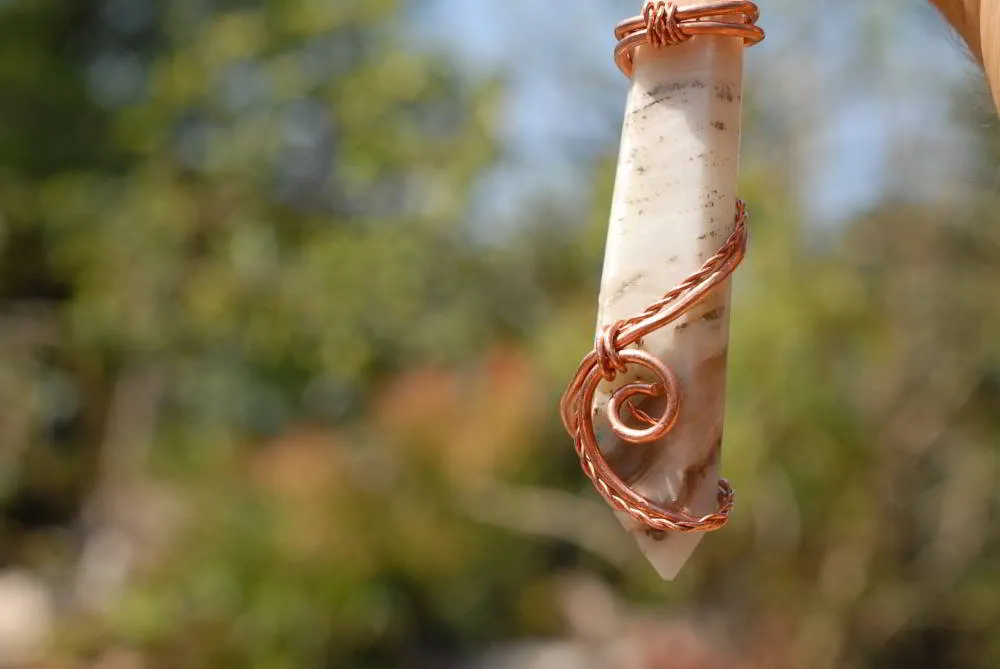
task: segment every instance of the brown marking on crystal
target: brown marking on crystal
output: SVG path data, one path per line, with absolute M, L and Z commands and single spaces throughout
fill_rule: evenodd
M 633 485 L 645 475 L 656 460 L 656 449 L 649 446 L 639 446 L 621 441 L 617 441 L 611 451 L 606 457 L 607 463 L 626 484 Z
M 710 468 L 716 464 L 722 445 L 722 440 L 720 436 L 713 444 L 712 448 L 708 451 L 703 459 L 691 465 L 684 471 L 681 495 L 670 507 L 675 510 L 684 510 L 688 508 L 692 498 L 697 490 L 700 480 L 704 478 Z
M 724 372 L 726 366 L 728 350 L 724 349 L 715 355 L 705 360 L 701 365 L 703 368 L 707 368 L 705 372 L 711 372 L 713 367 L 718 371 L 720 370 Z
M 645 278 L 645 272 L 641 272 L 624 282 L 618 289 L 609 299 L 607 304 L 610 306 L 614 304 L 623 297 L 626 293 L 643 279 Z
M 701 320 L 708 322 L 720 320 L 724 316 L 725 312 L 725 307 L 718 307 L 718 308 L 711 310 L 701 317 Z
M 713 127 L 721 131 L 725 131 L 726 127 L 725 123 L 721 121 L 713 121 L 711 124 Z
M 631 115 L 636 115 L 664 102 L 668 101 L 672 98 L 672 94 L 681 91 L 686 90 L 690 85 L 686 82 L 675 82 L 671 84 L 663 84 L 655 87 L 647 92 L 646 95 L 649 101 L 633 110 Z

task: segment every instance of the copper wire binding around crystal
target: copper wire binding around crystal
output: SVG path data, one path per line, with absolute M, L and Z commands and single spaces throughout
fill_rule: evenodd
M 631 77 L 634 70 L 634 55 L 637 48 L 644 45 L 660 48 L 677 45 L 697 35 L 716 35 L 742 38 L 745 45 L 750 46 L 758 43 L 764 39 L 764 31 L 756 25 L 760 14 L 758 6 L 749 0 L 724 0 L 704 2 L 678 7 L 676 2 L 647 1 L 641 15 L 623 21 L 615 27 L 615 36 L 618 41 L 615 51 L 615 61 L 619 68 L 626 76 Z
M 612 392 L 607 411 L 612 430 L 621 439 L 634 444 L 648 443 L 662 438 L 674 427 L 680 411 L 680 388 L 676 376 L 666 364 L 643 350 L 628 347 L 638 343 L 647 335 L 671 324 L 711 294 L 713 290 L 730 277 L 745 255 L 748 235 L 746 207 L 738 200 L 735 229 L 724 245 L 694 273 L 637 316 L 613 324 L 599 332 L 594 350 L 585 357 L 563 396 L 560 405 L 562 422 L 573 439 L 583 469 L 599 493 L 610 505 L 651 530 L 687 533 L 715 531 L 727 524 L 735 494 L 726 479 L 718 481 L 718 511 L 707 515 L 698 516 L 665 508 L 641 496 L 627 485 L 611 468 L 601 452 L 595 433 L 593 408 L 596 392 L 602 381 L 613 382 L 619 373 L 634 365 L 645 368 L 657 378 L 655 384 L 637 381 L 623 385 Z M 665 407 L 660 417 L 653 418 L 633 407 L 630 400 L 638 395 L 665 397 Z M 627 411 L 647 428 L 629 427 L 622 419 L 622 410 Z

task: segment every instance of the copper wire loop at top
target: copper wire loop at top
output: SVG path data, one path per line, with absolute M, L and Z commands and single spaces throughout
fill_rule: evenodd
M 584 358 L 561 400 L 560 409 L 564 426 L 573 439 L 582 468 L 599 493 L 609 504 L 649 530 L 688 533 L 718 530 L 727 523 L 734 502 L 734 493 L 728 482 L 723 479 L 718 483 L 718 509 L 713 513 L 698 517 L 683 510 L 669 509 L 643 497 L 625 483 L 610 467 L 599 448 L 594 425 L 594 403 L 597 390 L 602 381 L 614 381 L 618 374 L 633 366 L 643 367 L 657 379 L 654 383 L 636 381 L 624 384 L 612 392 L 607 407 L 607 415 L 613 432 L 624 441 L 634 444 L 648 443 L 662 438 L 672 430 L 680 414 L 680 386 L 675 374 L 664 362 L 635 346 L 643 337 L 672 323 L 710 295 L 714 289 L 730 277 L 745 256 L 748 236 L 746 208 L 743 202 L 738 200 L 735 229 L 725 244 L 694 273 L 637 316 L 614 323 L 599 333 L 593 350 Z M 665 405 L 661 415 L 655 418 L 633 407 L 630 400 L 637 395 L 664 397 Z M 622 418 L 622 410 L 626 410 L 646 428 L 628 427 Z
M 760 14 L 758 6 L 750 0 L 722 0 L 702 2 L 679 8 L 675 2 L 651 1 L 645 4 L 642 15 L 630 18 L 618 24 L 615 29 L 615 36 L 618 41 L 615 51 L 615 61 L 620 70 L 628 77 L 633 75 L 635 50 L 642 45 L 649 45 L 655 48 L 662 48 L 678 44 L 698 35 L 716 35 L 742 38 L 745 45 L 751 46 L 763 40 L 765 36 L 764 31 L 756 25 Z

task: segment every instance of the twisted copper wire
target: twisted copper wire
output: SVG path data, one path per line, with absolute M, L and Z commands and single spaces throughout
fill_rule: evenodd
M 677 15 L 678 8 L 676 4 L 663 2 L 648 2 L 643 8 L 643 17 L 646 23 L 646 29 L 651 47 L 658 48 L 675 45 L 691 38 L 681 30 Z
M 748 47 L 758 43 L 765 37 L 763 30 L 756 25 L 760 14 L 758 6 L 750 0 L 720 0 L 703 2 L 679 8 L 676 3 L 662 0 L 648 0 L 644 6 L 642 14 L 623 21 L 615 27 L 615 36 L 618 41 L 615 51 L 615 62 L 624 74 L 629 77 L 633 75 L 635 50 L 640 46 L 646 44 L 658 49 L 679 44 L 697 35 L 715 35 L 740 37 Z
M 596 392 L 602 380 L 612 381 L 632 364 L 644 367 L 658 378 L 657 383 L 633 382 L 617 388 L 609 399 L 607 413 L 613 432 L 622 439 L 635 444 L 652 442 L 665 436 L 674 427 L 680 412 L 680 392 L 678 380 L 670 368 L 657 358 L 642 350 L 629 347 L 640 342 L 643 337 L 672 323 L 710 295 L 713 290 L 731 276 L 745 255 L 748 235 L 746 207 L 738 200 L 735 229 L 724 245 L 695 272 L 638 315 L 612 324 L 598 334 L 594 349 L 585 357 L 563 396 L 560 405 L 562 422 L 573 439 L 583 469 L 603 498 L 614 508 L 624 512 L 635 521 L 653 530 L 687 533 L 717 530 L 727 523 L 734 502 L 734 492 L 725 478 L 718 483 L 718 511 L 702 516 L 667 509 L 645 498 L 629 487 L 611 468 L 602 454 L 595 435 L 593 406 Z M 660 417 L 656 418 L 632 408 L 630 400 L 637 395 L 665 397 L 666 405 Z M 631 428 L 621 419 L 621 411 L 626 408 L 648 426 L 644 429 Z

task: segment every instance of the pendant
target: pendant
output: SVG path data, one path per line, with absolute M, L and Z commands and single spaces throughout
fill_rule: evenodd
M 705 533 L 724 527 L 733 504 L 733 490 L 719 475 L 723 435 L 730 308 L 730 276 L 746 253 L 746 211 L 736 195 L 739 158 L 744 47 L 763 40 L 756 4 L 748 1 L 680 2 L 645 2 L 642 14 L 617 26 L 616 64 L 632 81 L 626 108 L 599 301 L 597 337 L 594 350 L 584 358 L 561 403 L 562 420 L 573 439 L 584 471 L 663 578 L 674 579 Z

